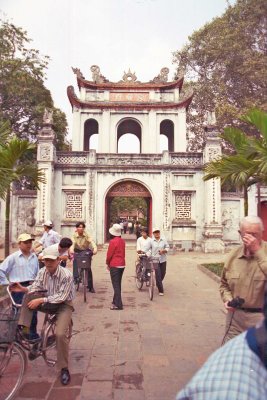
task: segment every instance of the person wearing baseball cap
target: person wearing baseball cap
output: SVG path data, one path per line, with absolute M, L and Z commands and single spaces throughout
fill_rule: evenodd
M 34 251 L 35 251 L 40 247 L 42 247 L 44 249 L 47 247 L 60 242 L 60 236 L 57 232 L 52 229 L 53 225 L 52 221 L 50 220 L 48 220 L 43 223 L 44 232 L 43 235 L 39 241 L 34 247 Z
M 71 377 L 68 369 L 69 347 L 69 341 L 66 337 L 66 332 L 71 322 L 73 309 L 73 302 L 75 291 L 72 273 L 66 268 L 61 267 L 58 250 L 56 247 L 51 246 L 44 250 L 43 259 L 45 264 L 45 268 L 40 269 L 38 275 L 32 284 L 26 288 L 17 283 L 11 287 L 11 292 L 21 290 L 26 294 L 24 298 L 18 323 L 22 332 L 30 326 L 32 315 L 35 310 L 56 314 L 57 318 L 56 329 L 57 367 L 60 373 L 60 380 L 63 385 L 67 385 L 70 381 Z M 33 348 L 29 355 L 32 359 L 36 358 L 36 354 Z M 36 294 L 37 291 L 43 291 L 43 293 Z M 43 294 L 47 292 L 47 297 Z
M 1 263 L 0 268 L 0 284 L 6 284 L 15 282 L 19 282 L 21 286 L 26 287 L 30 285 L 35 279 L 37 275 L 39 270 L 39 266 L 37 257 L 32 250 L 32 244 L 34 240 L 30 234 L 26 233 L 23 233 L 18 236 L 17 241 L 19 250 L 11 254 Z M 37 327 L 37 313 L 35 313 L 33 317 L 32 323 L 30 329 L 29 338 L 34 339 L 38 338 L 36 327 Z M 13 292 L 12 296 L 14 300 L 17 304 L 21 304 L 23 299 L 24 293 L 22 292 Z

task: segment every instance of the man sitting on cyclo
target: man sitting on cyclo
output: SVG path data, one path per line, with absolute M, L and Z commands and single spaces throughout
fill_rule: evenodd
M 145 255 L 147 255 L 146 256 L 150 254 L 149 251 L 151 248 L 151 239 L 148 235 L 148 229 L 144 227 L 142 227 L 141 230 L 141 238 L 140 236 L 137 240 L 137 251 L 138 257 L 140 260 L 140 256 Z M 145 266 L 147 266 L 145 273 L 145 277 L 148 278 L 147 273 L 148 270 L 150 269 L 147 260 L 143 260 L 142 264 Z
M 33 283 L 29 287 L 24 287 L 17 283 L 12 284 L 10 290 L 14 292 L 22 291 L 27 294 L 24 297 L 18 324 L 21 326 L 22 336 L 26 328 L 30 327 L 33 311 L 34 310 L 56 314 L 57 318 L 56 329 L 57 366 L 60 372 L 60 377 L 62 385 L 67 385 L 70 381 L 70 376 L 68 368 L 69 341 L 66 335 L 66 331 L 71 323 L 72 313 L 74 309 L 72 301 L 74 297 L 75 291 L 72 274 L 68 269 L 64 268 L 59 265 L 60 260 L 58 256 L 58 250 L 50 248 L 48 252 L 44 249 L 43 259 L 46 267 L 41 269 Z M 44 290 L 45 293 L 36 293 Z

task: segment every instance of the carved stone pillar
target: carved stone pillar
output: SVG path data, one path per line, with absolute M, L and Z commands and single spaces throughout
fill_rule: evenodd
M 56 155 L 56 151 L 53 143 L 55 138 L 55 133 L 52 126 L 53 122 L 52 118 L 52 114 L 45 110 L 43 125 L 37 136 L 38 143 L 37 150 L 37 158 L 38 168 L 42 169 L 45 176 L 46 182 L 40 184 L 40 189 L 37 193 L 37 209 L 36 213 L 37 219 L 37 226 L 42 224 L 46 220 L 53 219 L 53 210 L 52 205 L 54 189 L 53 187 L 54 175 L 54 164 Z
M 204 182 L 204 195 L 205 201 L 204 205 L 205 209 L 205 222 L 204 226 L 202 248 L 205 253 L 212 252 L 224 252 L 224 242 L 222 241 L 223 229 L 221 222 L 221 188 L 220 179 L 212 179 Z M 209 162 L 215 159 L 221 155 L 221 148 L 220 141 L 217 135 L 216 126 L 212 124 L 206 126 L 206 145 L 204 149 L 203 156 L 204 164 Z

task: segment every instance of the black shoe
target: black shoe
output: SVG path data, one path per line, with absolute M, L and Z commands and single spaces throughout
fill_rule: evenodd
M 89 286 L 87 286 L 88 291 L 92 293 L 96 293 L 95 292 L 94 288 L 89 288 Z
M 69 371 L 67 368 L 63 368 L 61 371 L 60 378 L 62 385 L 67 385 L 69 384 L 71 379 Z

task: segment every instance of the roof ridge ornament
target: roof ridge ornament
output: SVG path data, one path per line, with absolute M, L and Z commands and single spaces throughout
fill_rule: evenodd
M 137 78 L 134 71 L 133 74 L 130 69 L 129 67 L 128 73 L 124 71 L 123 77 L 121 81 L 119 81 L 119 83 L 130 84 L 136 84 L 141 82 L 136 80 L 138 79 Z
M 151 82 L 156 83 L 166 83 L 168 80 L 169 68 L 165 67 L 163 67 L 160 71 L 160 73 L 155 77 L 154 78 Z
M 74 73 L 77 77 L 77 78 L 84 79 L 85 79 L 85 78 L 80 69 L 78 68 L 73 68 L 72 66 L 72 69 Z
M 90 69 L 92 73 L 92 78 L 93 82 L 98 83 L 102 83 L 109 82 L 100 72 L 100 67 L 96 65 L 92 65 L 90 68 Z

